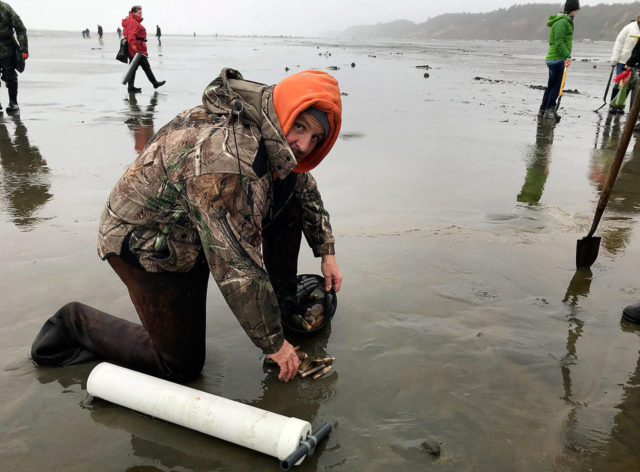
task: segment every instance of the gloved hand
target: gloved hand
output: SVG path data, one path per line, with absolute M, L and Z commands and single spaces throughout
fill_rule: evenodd
M 132 50 L 136 52 L 138 51 L 138 49 L 136 45 L 132 45 Z
M 617 60 L 611 60 L 610 65 L 613 66 L 617 66 L 618 62 Z
M 28 53 L 24 52 L 22 53 L 22 57 L 24 60 L 28 59 L 29 55 Z

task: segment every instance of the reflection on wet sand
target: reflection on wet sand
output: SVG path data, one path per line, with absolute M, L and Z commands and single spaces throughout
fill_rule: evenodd
M 0 120 L 0 160 L 3 172 L 2 180 L 0 184 L 1 190 L 7 211 L 13 223 L 24 231 L 30 231 L 43 219 L 33 215 L 53 196 L 49 192 L 50 186 L 49 169 L 38 148 L 30 144 L 26 127 L 18 115 L 14 115 L 12 119 L 14 128 L 13 137 L 7 125 L 8 119 Z
M 640 187 L 638 183 L 640 176 L 640 141 L 639 131 L 634 133 L 635 141 L 633 147 L 627 152 L 627 156 L 619 173 L 605 212 L 607 224 L 602 230 L 602 246 L 609 254 L 616 255 L 621 253 L 629 243 L 634 222 L 633 216 L 640 214 Z M 591 167 L 590 178 L 600 192 L 604 185 L 621 135 L 621 128 L 624 123 L 620 121 L 620 115 L 608 115 L 602 128 L 602 138 L 599 144 L 600 125 L 598 126 L 596 136 L 596 145 L 591 155 Z
M 551 120 L 538 119 L 536 130 L 536 140 L 535 145 L 529 147 L 526 153 L 528 158 L 527 171 L 524 183 L 520 192 L 517 197 L 517 201 L 525 203 L 534 204 L 538 203 L 542 195 L 549 171 L 551 152 L 554 137 L 555 121 Z
M 148 470 L 139 467 L 150 467 L 146 464 L 160 464 L 166 468 L 186 467 L 190 470 L 217 470 L 225 464 L 215 459 L 216 454 L 209 454 L 214 447 L 209 450 L 203 448 L 207 441 L 217 441 L 209 437 L 176 425 L 152 419 L 145 415 L 104 401 L 96 400 L 90 407 L 92 420 L 108 428 L 123 431 L 130 434 L 130 451 L 121 451 L 123 457 L 130 453 L 138 459 L 130 462 L 144 464 L 129 467 L 125 470 Z M 163 468 L 158 470 L 168 470 Z
M 315 380 L 309 377 L 303 379 L 298 376 L 286 385 L 277 379 L 277 368 L 269 367 L 265 364 L 265 370 L 269 373 L 262 382 L 263 388 L 263 396 L 250 403 L 252 406 L 285 415 L 302 419 L 311 423 L 313 432 L 325 423 L 331 422 L 331 418 L 317 418 L 319 407 L 334 398 L 336 394 L 336 384 L 338 380 L 339 359 L 337 359 L 332 370 L 320 378 Z M 287 333 L 287 339 L 296 346 L 313 358 L 323 358 L 332 356 L 326 350 L 331 331 L 331 322 L 319 332 L 311 336 L 301 334 Z M 331 439 L 330 434 L 328 439 L 323 440 L 316 448 L 316 454 L 312 455 L 305 459 L 305 462 L 310 469 L 315 470 L 319 456 Z
M 314 427 L 319 426 L 312 423 L 319 406 L 323 403 L 330 400 L 335 395 L 334 386 L 338 378 L 338 372 L 340 359 L 336 359 L 332 370 L 319 379 L 314 380 L 310 377 L 304 379 L 298 376 L 289 385 L 277 380 L 278 368 L 267 364 L 263 365 L 266 375 L 262 383 L 264 393 L 261 398 L 251 402 L 252 406 L 272 411 L 280 412 L 288 416 L 295 416 L 311 422 Z M 293 333 L 287 333 L 287 339 L 296 346 L 313 358 L 323 358 L 332 356 L 326 350 L 327 343 L 331 333 L 331 322 L 325 328 L 311 336 Z
M 597 451 L 590 450 L 585 461 L 588 467 L 584 469 L 596 472 L 614 470 L 636 471 L 640 469 L 640 459 L 637 454 L 638 448 L 638 426 L 640 422 L 640 356 L 634 369 L 623 388 L 622 401 L 616 406 L 617 412 L 613 419 L 610 432 L 604 445 Z M 622 330 L 640 334 L 640 328 L 629 323 L 622 321 Z
M 571 462 L 580 464 L 583 470 L 601 471 L 614 470 L 639 470 L 640 463 L 636 453 L 637 448 L 635 435 L 640 421 L 640 359 L 623 390 L 622 401 L 617 407 L 618 413 L 614 416 L 611 427 L 603 431 L 591 431 L 587 438 L 579 426 L 579 412 L 584 405 L 573 399 L 571 376 L 571 369 L 578 361 L 576 344 L 583 332 L 585 322 L 578 315 L 580 297 L 585 298 L 589 295 L 592 279 L 592 273 L 589 269 L 576 271 L 562 300 L 571 307 L 565 357 L 560 362 L 564 393 L 563 398 L 571 407 L 564 424 L 565 440 L 564 453 Z M 633 220 L 632 216 L 640 212 L 640 191 L 637 183 L 640 176 L 640 140 L 636 131 L 636 140 L 619 174 L 607 207 L 607 228 L 603 231 L 602 245 L 609 254 L 620 254 L 629 243 Z M 591 154 L 591 167 L 590 178 L 600 192 L 605 182 L 621 135 L 622 124 L 618 116 L 608 115 L 602 127 L 598 122 L 594 149 Z M 624 330 L 638 330 L 626 322 L 622 322 Z
M 563 301 L 564 303 L 568 303 L 573 311 L 577 307 L 580 297 L 586 298 L 589 293 L 593 275 L 590 269 L 581 269 L 576 271 L 566 291 Z
M 154 117 L 155 111 L 158 101 L 158 92 L 154 92 L 147 106 L 144 110 L 140 107 L 136 94 L 130 93 L 126 100 L 129 106 L 126 123 L 133 132 L 134 142 L 134 148 L 138 153 L 142 152 L 148 142 L 154 134 Z
M 580 448 L 583 439 L 579 431 L 579 410 L 583 405 L 573 399 L 571 368 L 578 363 L 578 358 L 576 345 L 584 330 L 584 321 L 578 317 L 579 301 L 580 297 L 586 298 L 589 294 L 592 278 L 592 273 L 590 269 L 577 270 L 567 289 L 563 302 L 569 304 L 571 311 L 568 320 L 568 327 L 566 347 L 566 354 L 559 360 L 564 394 L 562 398 L 570 407 L 567 417 L 563 424 L 564 436 L 564 444 L 562 462 L 568 457 L 573 457 L 576 450 Z

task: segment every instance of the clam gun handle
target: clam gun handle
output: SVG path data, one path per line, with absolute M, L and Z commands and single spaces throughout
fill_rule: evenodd
M 312 452 L 320 441 L 326 436 L 327 436 L 332 429 L 332 425 L 328 422 L 318 429 L 315 434 L 310 435 L 306 439 L 302 440 L 296 450 L 289 455 L 288 457 L 281 461 L 280 465 L 281 469 L 287 471 L 303 457 Z

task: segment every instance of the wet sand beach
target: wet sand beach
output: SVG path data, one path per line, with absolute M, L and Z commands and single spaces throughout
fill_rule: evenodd
M 201 377 L 189 386 L 278 413 L 308 420 L 316 427 L 331 421 L 335 428 L 317 452 L 295 470 L 385 471 L 392 469 L 449 471 L 624 471 L 640 469 L 636 439 L 640 433 L 640 329 L 620 322 L 622 307 L 640 301 L 637 261 L 640 254 L 640 134 L 635 132 L 598 234 L 603 237 L 600 254 L 590 273 L 575 273 L 576 240 L 585 236 L 627 116 L 596 114 L 608 78 L 611 43 L 576 43 L 567 81 L 561 111 L 562 121 L 554 126 L 537 124 L 536 114 L 547 78 L 545 42 L 362 42 L 303 39 L 164 36 L 162 47 L 149 40 L 150 64 L 166 85 L 155 92 L 140 70 L 136 82 L 143 92 L 130 98 L 120 80 L 127 67 L 116 61 L 117 37 L 106 33 L 103 46 L 72 33 L 32 32 L 26 72 L 20 76 L 20 117 L 0 116 L 0 237 L 3 259 L 0 280 L 0 469 L 26 471 L 174 471 L 279 470 L 276 459 L 100 401 L 84 406 L 87 377 L 95 363 L 58 369 L 33 366 L 29 346 L 44 321 L 66 302 L 77 300 L 129 320 L 138 320 L 123 283 L 96 254 L 97 222 L 109 191 L 152 134 L 182 110 L 198 105 L 203 88 L 225 67 L 237 68 L 247 79 L 273 84 L 294 71 L 313 67 L 331 72 L 340 82 L 344 109 L 342 134 L 328 158 L 314 171 L 336 235 L 336 257 L 345 278 L 331 327 L 314 338 L 292 339 L 312 355 L 337 357 L 333 370 L 320 380 L 297 379 L 285 385 L 263 367 L 262 358 L 227 307 L 212 279 L 209 286 L 206 363 Z M 319 263 L 303 244 L 300 272 L 319 273 Z M 420 445 L 425 439 L 441 445 L 438 457 Z M 6 106 L 6 89 L 1 88 L 0 102 Z

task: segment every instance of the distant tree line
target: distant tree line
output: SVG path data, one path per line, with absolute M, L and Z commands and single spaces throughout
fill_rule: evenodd
M 449 39 L 522 40 L 547 39 L 549 30 L 546 23 L 549 16 L 558 13 L 563 3 L 516 5 L 486 13 L 476 13 L 442 14 L 419 24 L 408 20 L 400 20 L 372 25 L 352 26 L 341 32 L 332 34 L 340 37 L 362 39 L 386 38 L 401 39 Z M 574 38 L 578 40 L 587 39 L 613 41 L 622 27 L 634 20 L 640 12 L 640 2 L 623 4 L 602 4 L 582 7 L 575 20 Z

